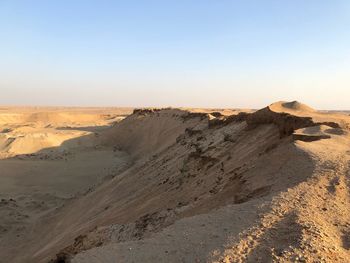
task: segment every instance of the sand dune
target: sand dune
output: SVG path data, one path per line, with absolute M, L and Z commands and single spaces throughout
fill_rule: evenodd
M 53 113 L 33 112 L 19 120 L 8 112 L 1 118 L 3 131 L 0 135 L 0 149 L 4 159 L 0 160 L 2 197 L 0 212 L 2 216 L 0 232 L 1 262 L 274 262 L 346 262 L 350 256 L 349 195 L 350 155 L 349 115 L 320 112 L 298 102 L 277 102 L 257 111 L 246 110 L 174 109 L 140 109 L 118 122 L 124 115 L 106 111 L 96 115 L 96 110 L 61 114 L 58 109 Z
M 288 102 L 282 101 L 271 104 L 269 107 L 272 111 L 277 112 L 293 112 L 298 111 L 305 115 L 306 112 L 310 112 L 312 113 L 317 111 L 314 109 L 304 104 L 297 101 Z

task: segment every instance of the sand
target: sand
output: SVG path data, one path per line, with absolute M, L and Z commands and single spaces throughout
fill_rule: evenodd
M 349 177 L 350 173 L 350 117 L 344 112 L 321 112 L 299 102 L 276 102 L 258 111 L 233 109 L 153 109 L 135 110 L 132 115 L 130 109 L 42 109 L 4 109 L 0 111 L 1 129 L 0 191 L 2 200 L 0 204 L 0 262 L 346 262 L 350 255 Z
M 19 253 L 16 249 L 17 244 L 30 233 L 32 225 L 36 224 L 38 220 L 63 206 L 67 201 L 85 193 L 93 187 L 100 184 L 111 177 L 128 163 L 129 157 L 122 152 L 116 150 L 112 147 L 98 147 L 97 142 L 99 132 L 124 118 L 133 109 L 53 108 L 11 107 L 1 109 L 0 116 L 0 226 L 0 262 L 11 262 L 11 257 L 7 258 L 2 254 L 13 253 Z

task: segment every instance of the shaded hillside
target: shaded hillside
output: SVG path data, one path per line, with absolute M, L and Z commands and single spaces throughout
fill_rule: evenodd
M 194 262 L 239 262 L 243 260 L 257 262 L 305 260 L 319 257 L 328 262 L 341 261 L 349 255 L 348 236 L 350 232 L 346 222 L 349 218 L 345 208 L 348 204 L 349 149 L 350 143 L 348 132 L 343 125 L 350 120 L 346 117 L 321 115 L 314 120 L 309 109 L 303 117 L 304 106 L 293 103 L 287 105 L 291 112 L 274 111 L 271 106 L 255 112 L 226 116 L 220 114 L 194 113 L 173 109 L 136 111 L 126 119 L 100 134 L 100 143 L 128 153 L 133 159 L 133 164 L 126 170 L 80 198 L 71 201 L 64 207 L 43 220 L 21 249 L 24 253 L 16 258 L 17 262 L 23 261 L 25 257 L 32 262 L 63 262 L 71 259 L 75 262 Z M 343 118 L 344 124 L 333 121 Z M 299 111 L 294 116 L 293 110 Z

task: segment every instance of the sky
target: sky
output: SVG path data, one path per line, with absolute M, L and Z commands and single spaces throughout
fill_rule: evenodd
M 131 0 L 127 1 L 87 0 L 62 0 L 58 1 L 40 0 L 0 0 L 0 105 L 106 106 L 159 107 L 173 106 L 196 107 L 259 108 L 280 100 L 297 100 L 319 109 L 350 109 L 350 1 L 346 0 L 205 0 Z

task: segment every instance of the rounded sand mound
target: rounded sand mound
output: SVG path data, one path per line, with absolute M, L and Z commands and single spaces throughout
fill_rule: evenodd
M 288 102 L 282 101 L 271 104 L 269 107 L 272 110 L 276 112 L 287 112 L 292 111 L 311 112 L 315 112 L 316 110 L 304 104 L 297 101 Z

